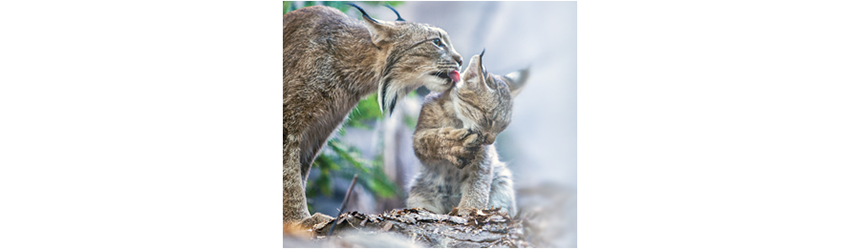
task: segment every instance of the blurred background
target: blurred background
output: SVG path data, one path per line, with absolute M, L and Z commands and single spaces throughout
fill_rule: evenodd
M 526 233 L 530 241 L 541 247 L 576 247 L 577 140 L 576 127 L 577 40 L 576 34 L 577 2 L 355 2 L 375 18 L 388 21 L 396 20 L 396 16 L 385 4 L 393 5 L 405 20 L 433 25 L 447 31 L 455 48 L 466 60 L 485 49 L 484 66 L 489 72 L 502 75 L 528 67 L 532 72 L 522 93 L 515 100 L 512 124 L 497 137 L 496 145 L 500 155 L 512 171 L 517 191 L 517 204 L 527 218 Z M 391 117 L 382 117 L 374 95 L 369 96 L 352 112 L 348 121 L 315 161 L 308 183 L 310 211 L 336 215 L 353 174 L 359 173 L 359 182 L 346 210 L 373 213 L 404 207 L 405 194 L 420 165 L 412 149 L 412 134 L 426 89 L 420 88 L 399 102 Z M 358 20 L 361 13 L 342 2 L 284 2 L 284 13 L 306 6 L 325 5 L 337 8 Z

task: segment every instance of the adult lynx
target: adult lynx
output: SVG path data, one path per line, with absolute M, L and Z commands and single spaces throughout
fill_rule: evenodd
M 362 98 L 377 90 L 382 112 L 390 112 L 399 97 L 422 85 L 433 91 L 443 91 L 459 81 L 459 68 L 462 63 L 461 56 L 455 51 L 447 34 L 444 30 L 424 24 L 403 21 L 399 16 L 397 21 L 391 22 L 376 20 L 370 17 L 358 6 L 352 5 L 362 11 L 364 23 L 349 17 L 334 8 L 319 6 L 307 7 L 284 14 L 283 41 L 283 161 L 283 216 L 284 222 L 306 226 L 332 218 L 318 213 L 311 217 L 307 208 L 305 192 L 307 179 L 312 163 L 327 140 Z

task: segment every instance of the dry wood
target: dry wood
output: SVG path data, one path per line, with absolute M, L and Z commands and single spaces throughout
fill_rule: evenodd
M 418 209 L 407 209 L 393 210 L 380 214 L 369 215 L 354 211 L 342 214 L 334 220 L 315 225 L 312 232 L 317 240 L 341 239 L 340 235 L 352 235 L 359 233 L 367 240 L 373 240 L 380 235 L 393 234 L 400 235 L 383 237 L 387 239 L 396 238 L 403 238 L 409 242 L 421 247 L 530 247 L 529 243 L 525 241 L 522 222 L 518 220 L 514 220 L 507 214 L 494 209 L 488 210 L 470 210 L 470 214 L 464 217 L 442 214 L 435 214 L 419 207 Z M 326 237 L 326 233 L 334 227 L 334 234 Z

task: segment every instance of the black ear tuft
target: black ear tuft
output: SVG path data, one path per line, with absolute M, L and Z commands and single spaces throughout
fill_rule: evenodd
M 384 6 L 392 10 L 397 16 L 396 22 L 397 21 L 405 21 L 405 20 L 401 18 L 400 14 L 390 5 L 386 5 Z
M 480 55 L 481 60 L 480 61 L 480 69 L 483 75 L 485 79 L 487 75 L 487 71 L 486 69 L 483 65 L 483 60 L 482 56 L 484 55 L 485 49 L 486 48 L 482 49 L 482 53 Z
M 487 81 L 487 77 L 485 68 L 483 65 L 483 56 L 485 51 L 485 47 L 479 56 L 478 61 L 478 67 L 476 70 L 477 74 L 478 72 L 480 82 L 484 82 L 485 85 L 489 86 Z M 496 88 L 494 87 L 490 87 L 494 89 Z
M 364 18 L 369 20 L 375 23 L 379 23 L 379 22 L 368 15 L 362 8 L 358 6 L 353 3 L 348 3 L 348 5 L 352 6 L 359 10 L 362 14 Z

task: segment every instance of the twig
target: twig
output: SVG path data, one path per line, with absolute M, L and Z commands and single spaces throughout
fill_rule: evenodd
M 331 236 L 337 223 L 337 220 L 342 213 L 345 208 L 347 204 L 352 191 L 357 180 L 357 178 L 358 174 L 354 174 L 351 184 L 345 196 L 338 214 L 335 218 L 329 231 L 327 236 Z

